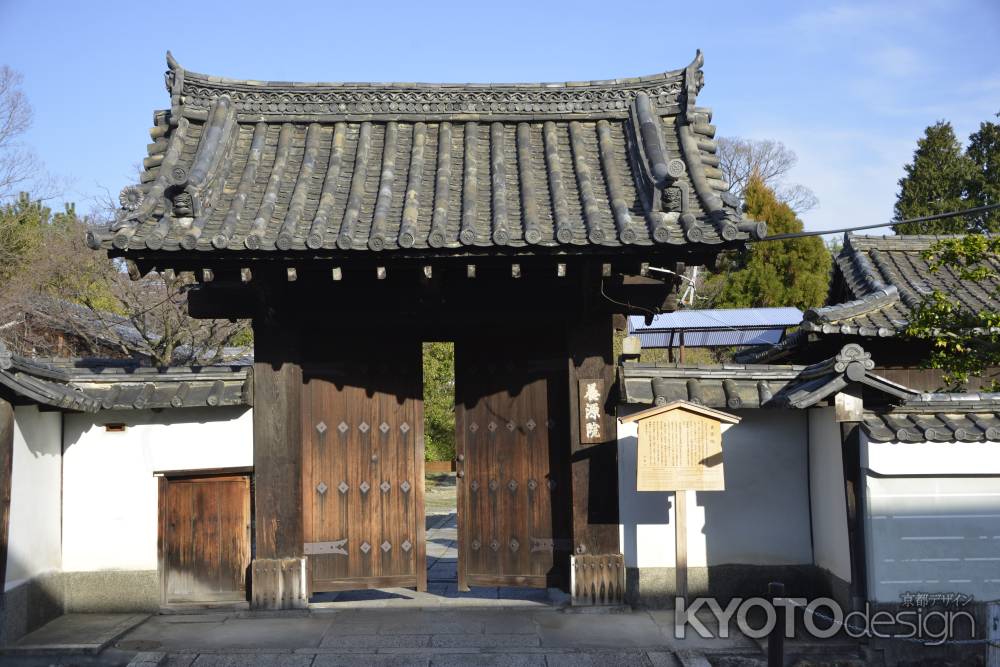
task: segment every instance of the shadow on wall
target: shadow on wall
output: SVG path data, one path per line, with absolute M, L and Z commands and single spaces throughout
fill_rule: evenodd
M 205 407 L 133 410 L 116 410 L 102 411 L 96 414 L 72 413 L 64 416 L 64 429 L 63 438 L 64 454 L 79 441 L 81 436 L 91 428 L 103 428 L 108 424 L 126 424 L 125 432 L 109 433 L 108 437 L 118 437 L 127 436 L 129 429 L 144 426 L 175 426 L 179 425 L 202 426 L 236 421 L 252 409 L 246 406 Z
M 823 588 L 813 563 L 808 460 L 808 424 L 806 411 L 794 409 L 776 410 L 739 411 L 742 421 L 725 432 L 723 442 L 726 491 L 697 492 L 697 512 L 701 515 L 707 564 L 712 567 L 711 594 L 727 598 L 736 595 L 765 595 L 769 581 L 781 581 L 790 595 L 814 595 Z
M 64 595 L 62 574 L 58 572 L 50 572 L 16 583 L 6 590 L 3 596 L 3 603 L 0 607 L 0 646 L 12 644 L 24 636 L 60 615 L 64 612 Z M 29 565 L 9 556 L 7 566 L 10 572 L 12 567 L 23 572 Z

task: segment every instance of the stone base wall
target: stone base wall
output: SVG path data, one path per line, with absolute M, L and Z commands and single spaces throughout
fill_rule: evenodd
M 139 571 L 107 570 L 86 572 L 66 572 L 62 575 L 66 612 L 156 612 L 160 606 L 160 582 L 157 570 Z
M 61 573 L 54 572 L 36 577 L 7 591 L 0 599 L 3 603 L 0 607 L 0 645 L 11 644 L 64 612 L 64 598 Z
M 820 569 L 812 565 L 766 566 L 754 565 L 718 565 L 706 567 L 688 567 L 688 597 L 714 597 L 723 602 L 735 597 L 765 596 L 769 582 L 780 582 L 786 585 L 786 596 L 809 597 L 827 596 L 831 593 Z M 676 579 L 675 568 L 628 568 L 626 575 L 626 601 L 633 606 L 648 608 L 673 608 L 676 595 Z
M 816 568 L 819 576 L 823 583 L 823 595 L 831 598 L 837 601 L 843 609 L 853 609 L 856 604 L 862 604 L 862 600 L 853 600 L 850 588 L 851 586 L 849 582 L 845 581 L 824 568 Z

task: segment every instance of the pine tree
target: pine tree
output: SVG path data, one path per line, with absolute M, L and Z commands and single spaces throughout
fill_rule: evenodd
M 925 135 L 919 140 L 912 162 L 904 167 L 905 174 L 898 182 L 900 189 L 894 209 L 894 220 L 901 220 L 959 210 L 970 207 L 966 197 L 973 171 L 972 161 L 965 155 L 950 123 L 941 121 L 925 129 Z M 950 218 L 928 222 L 907 224 L 895 227 L 897 234 L 945 234 L 960 233 L 968 230 L 968 220 L 961 218 Z
M 987 121 L 980 124 L 979 130 L 971 135 L 966 154 L 972 164 L 972 172 L 968 185 L 968 203 L 970 207 L 1000 204 L 1000 124 Z M 969 218 L 968 222 L 973 229 L 985 231 L 1000 231 L 1000 208 Z
M 749 253 L 743 256 L 731 257 L 723 261 L 724 269 L 709 279 L 708 292 L 717 292 L 712 301 L 713 307 L 761 307 L 794 306 L 803 309 L 821 305 L 827 294 L 831 256 L 820 237 L 804 237 L 780 241 L 771 241 L 752 244 Z M 778 200 L 774 192 L 765 185 L 760 177 L 756 175 L 750 178 L 744 191 L 746 217 L 767 222 L 769 235 L 803 231 L 803 224 L 788 205 Z

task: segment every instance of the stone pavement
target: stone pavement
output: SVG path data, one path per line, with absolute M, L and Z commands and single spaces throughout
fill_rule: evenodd
M 690 634 L 683 640 L 674 639 L 672 611 L 633 611 L 625 608 L 573 609 L 562 591 L 512 588 L 475 588 L 466 594 L 457 592 L 456 515 L 452 512 L 428 517 L 428 592 L 420 593 L 403 588 L 345 592 L 316 596 L 310 610 L 281 612 L 215 611 L 155 615 L 126 633 L 96 657 L 66 656 L 0 657 L 0 664 L 48 665 L 59 664 L 125 665 L 192 667 L 259 665 L 271 667 L 322 667 L 374 665 L 399 666 L 462 665 L 579 667 L 625 665 L 707 667 L 706 655 L 762 659 L 760 645 L 741 635 L 706 641 Z M 88 619 L 75 619 L 84 628 Z
M 585 667 L 592 665 L 705 665 L 703 651 L 736 656 L 762 656 L 759 645 L 744 636 L 708 641 L 690 637 L 680 640 L 673 638 L 673 612 L 570 608 L 568 596 L 560 591 L 511 588 L 475 588 L 466 594 L 457 592 L 457 520 L 454 512 L 427 517 L 428 592 L 422 593 L 400 588 L 345 592 L 316 596 L 308 612 L 227 612 L 155 616 L 116 642 L 116 650 L 150 651 L 136 665 L 166 664 L 176 667 L 207 667 L 239 665 L 266 665 L 270 667 L 314 667 L 372 665 L 402 666 L 459 665 Z
M 542 607 L 511 610 L 478 608 L 427 610 L 390 609 L 314 610 L 307 613 L 213 613 L 155 616 L 116 642 L 118 650 L 141 649 L 163 654 L 163 664 L 179 667 L 206 667 L 248 664 L 287 667 L 354 665 L 537 665 L 584 667 L 590 665 L 693 665 L 707 652 L 717 655 L 762 657 L 759 645 L 742 635 L 723 640 L 674 639 L 672 612 L 585 613 Z

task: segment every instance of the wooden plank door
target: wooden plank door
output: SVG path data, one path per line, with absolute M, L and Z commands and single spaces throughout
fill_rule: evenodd
M 568 449 L 566 437 L 566 360 L 554 354 L 543 358 L 530 358 L 538 341 L 495 341 L 470 340 L 456 342 L 456 421 L 457 439 L 459 555 L 458 584 L 461 591 L 471 586 L 564 586 L 568 563 L 570 486 L 568 476 Z
M 304 393 L 302 401 L 304 552 L 309 559 L 311 592 L 404 586 L 426 590 L 423 493 L 424 489 L 422 375 L 421 345 L 417 342 L 410 344 L 394 342 L 370 354 L 357 353 L 360 359 L 376 358 L 376 362 L 349 361 L 303 367 Z
M 251 516 L 250 481 L 248 474 L 229 475 L 224 474 L 192 477 L 160 478 L 160 561 L 163 603 L 177 603 L 238 601 L 246 599 L 246 573 L 251 560 L 250 545 Z

